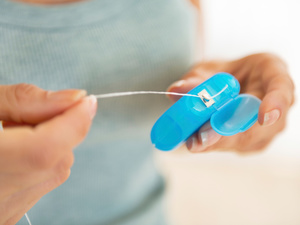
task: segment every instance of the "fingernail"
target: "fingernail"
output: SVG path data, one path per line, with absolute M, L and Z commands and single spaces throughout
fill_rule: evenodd
M 201 143 L 203 148 L 205 148 L 208 144 L 207 145 L 208 141 L 208 131 L 203 131 L 205 132 L 201 132 L 200 135 Z
M 195 148 L 198 144 L 198 142 L 195 136 L 190 137 L 187 141 L 186 144 L 186 145 L 188 149 L 188 150 L 192 151 L 194 148 L 195 150 Z
M 217 133 L 212 129 L 208 129 L 208 130 L 200 132 L 199 135 L 199 140 L 201 140 L 201 150 L 204 150 L 205 148 L 214 144 L 221 138 L 221 135 Z
M 85 98 L 89 103 L 89 112 L 91 120 L 95 117 L 97 109 L 97 100 L 95 96 L 93 95 L 91 95 Z
M 84 97 L 88 93 L 84 90 L 63 90 L 59 91 L 50 91 L 48 92 L 48 96 L 51 100 L 60 101 L 71 100 L 75 101 L 80 99 Z
M 78 89 L 77 94 L 74 95 L 75 100 L 76 99 L 80 99 L 86 96 L 87 95 L 87 91 L 85 90 L 79 90 Z
M 264 118 L 263 126 L 268 126 L 273 124 L 279 119 L 280 115 L 280 111 L 277 109 L 275 109 L 267 113 L 265 113 Z

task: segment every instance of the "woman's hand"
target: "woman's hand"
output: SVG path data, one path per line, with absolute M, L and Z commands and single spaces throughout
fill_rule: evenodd
M 241 84 L 241 92 L 252 94 L 263 100 L 259 110 L 258 121 L 255 125 L 245 132 L 228 137 L 222 136 L 213 131 L 209 122 L 202 126 L 199 131 L 194 134 L 187 140 L 186 144 L 188 149 L 193 152 L 200 152 L 219 149 L 230 150 L 235 150 L 241 153 L 260 150 L 264 149 L 278 133 L 284 129 L 288 112 L 294 100 L 294 85 L 289 75 L 286 65 L 281 59 L 274 55 L 270 54 L 255 54 L 233 61 L 222 61 L 204 62 L 197 65 L 180 80 L 170 86 L 168 91 L 185 93 L 198 85 L 213 75 L 218 72 L 227 72 L 235 76 Z M 169 96 L 172 100 L 176 101 L 179 97 Z
M 83 140 L 87 133 L 91 124 L 91 121 L 95 114 L 97 105 L 95 97 L 85 97 L 85 92 L 77 90 L 68 90 L 56 92 L 45 91 L 32 85 L 20 84 L 21 85 L 0 86 L 0 120 L 4 121 L 4 131 L 0 133 L 0 223 L 5 225 L 14 224 L 44 195 L 60 185 L 69 177 L 70 171 L 73 161 L 73 155 L 72 150 Z

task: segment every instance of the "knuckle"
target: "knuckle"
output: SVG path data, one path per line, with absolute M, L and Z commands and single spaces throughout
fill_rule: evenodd
M 282 93 L 278 91 L 272 91 L 268 93 L 270 97 L 270 98 L 274 99 L 273 101 L 277 100 L 276 101 L 276 103 L 280 105 L 284 109 L 282 110 L 288 109 L 291 105 L 292 99 L 286 94 Z M 265 105 L 267 102 L 266 100 Z
M 32 95 L 33 94 L 34 94 L 37 88 L 35 85 L 25 83 L 21 83 L 21 84 L 14 85 L 14 90 L 13 88 L 14 94 L 14 96 L 17 103 L 21 103 L 29 101 Z
M 256 67 L 257 70 L 264 71 L 267 67 L 270 71 L 274 72 L 279 71 L 278 69 L 280 69 L 281 73 L 283 71 L 287 72 L 287 66 L 285 62 L 278 56 L 272 53 L 257 53 L 259 54 L 252 55 L 252 59 L 256 61 L 257 62 Z
M 267 52 L 262 52 L 264 53 L 260 53 L 253 55 L 258 58 L 260 62 L 267 63 L 271 62 L 278 61 L 278 60 L 282 62 L 282 60 L 275 54 Z
M 295 85 L 293 81 L 287 72 L 286 76 L 281 76 L 282 80 L 280 81 L 287 86 L 288 90 L 292 93 L 294 93 L 295 89 Z
M 284 107 L 288 108 L 292 105 L 293 101 L 293 97 L 292 99 L 289 95 L 285 94 L 283 95 L 282 93 L 282 95 L 278 97 L 284 106 Z
M 270 83 L 270 84 L 274 84 L 272 85 L 277 88 L 278 84 L 280 86 L 278 87 L 283 87 L 288 90 L 293 92 L 294 90 L 294 84 L 291 78 L 289 77 L 291 76 L 277 76 L 273 78 L 272 79 Z
M 278 77 L 274 77 L 270 83 L 269 87 L 267 91 L 269 93 L 271 93 L 272 92 L 280 97 L 285 105 L 290 106 L 293 104 L 294 100 L 294 85 L 292 80 L 287 76 L 276 76 Z
M 22 111 L 24 107 L 21 106 L 28 104 L 30 100 L 30 94 L 36 87 L 33 85 L 25 83 L 19 83 L 21 84 L 12 85 L 4 92 L 6 101 L 9 103 L 8 113 L 13 121 L 21 123 L 23 122 L 22 115 L 22 113 L 14 113 L 15 109 Z
M 35 169 L 44 170 L 52 168 L 55 164 L 59 158 L 59 152 L 49 146 L 35 146 L 31 151 L 31 155 L 30 153 L 31 161 L 30 159 L 31 166 L 35 168 Z
M 71 168 L 74 162 L 74 156 L 72 152 L 69 154 L 68 154 L 65 156 L 63 158 L 58 164 L 57 169 L 57 171 L 66 172 Z

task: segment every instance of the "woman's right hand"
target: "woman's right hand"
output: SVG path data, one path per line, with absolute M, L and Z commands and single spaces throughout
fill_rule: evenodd
M 24 84 L 17 85 L 0 85 L 0 120 L 4 121 L 4 132 L 0 132 L 0 224 L 8 225 L 17 223 L 20 219 L 41 197 L 66 181 L 70 174 L 70 168 L 73 162 L 73 154 L 72 150 L 84 139 L 90 127 L 92 119 L 96 113 L 97 105 L 95 97 L 84 97 L 86 92 L 78 90 L 67 90 L 55 92 L 46 91 L 32 85 Z

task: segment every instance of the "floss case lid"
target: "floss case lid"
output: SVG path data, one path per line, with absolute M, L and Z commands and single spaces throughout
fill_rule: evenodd
M 212 96 L 220 92 L 228 84 L 227 88 L 221 93 L 213 99 L 206 102 L 200 98 L 185 96 L 181 98 L 174 104 L 157 120 L 152 129 L 151 134 L 151 140 L 157 149 L 168 151 L 173 149 L 186 140 L 205 123 L 210 120 L 212 128 L 218 133 L 225 136 L 233 135 L 247 130 L 257 121 L 258 111 L 261 101 L 257 98 L 248 94 L 244 94 L 238 95 L 240 90 L 240 86 L 237 80 L 232 75 L 222 72 L 213 76 L 195 88 L 188 92 L 188 94 L 197 95 L 204 90 L 204 92 Z

